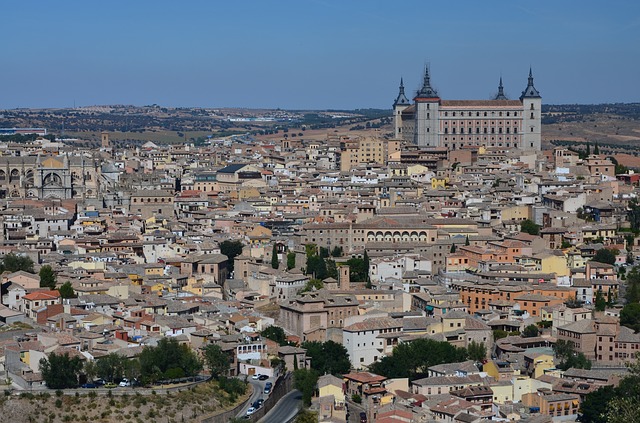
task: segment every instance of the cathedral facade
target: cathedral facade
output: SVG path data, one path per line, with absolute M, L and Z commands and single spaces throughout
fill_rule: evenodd
M 97 161 L 91 157 L 62 155 L 58 156 L 28 155 L 30 156 L 10 156 L 0 157 L 0 198 L 23 198 L 44 199 L 48 198 L 71 199 L 98 199 L 99 191 L 100 166 Z
M 534 86 L 532 72 L 529 72 L 528 84 L 519 99 L 511 100 L 505 97 L 501 77 L 496 97 L 489 100 L 443 100 L 431 86 L 429 70 L 426 69 L 422 86 L 411 103 L 405 94 L 402 79 L 400 85 L 399 93 L 393 105 L 395 137 L 423 147 L 443 147 L 453 150 L 470 146 L 499 147 L 533 151 L 539 151 L 541 147 L 541 96 Z

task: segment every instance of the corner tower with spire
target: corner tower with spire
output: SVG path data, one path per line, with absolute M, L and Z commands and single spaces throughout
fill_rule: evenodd
M 539 92 L 534 86 L 534 80 L 531 67 L 530 68 L 527 86 L 520 97 L 523 107 L 523 113 L 522 128 L 523 134 L 520 148 L 524 150 L 532 150 L 539 151 L 541 148 L 541 104 L 542 100 Z
M 393 104 L 394 119 L 395 139 L 401 139 L 403 136 L 402 129 L 403 125 L 402 116 L 402 112 L 406 109 L 411 106 L 411 103 L 406 96 L 403 81 L 401 77 L 399 89 L 399 93 Z
M 414 99 L 415 105 L 415 118 L 414 143 L 420 146 L 438 146 L 439 140 L 439 112 L 440 98 L 436 90 L 431 86 L 429 69 L 427 65 L 425 69 L 422 87 L 418 91 Z
M 503 86 L 502 77 L 500 77 L 498 89 L 498 93 L 497 94 L 494 98 L 494 100 L 507 100 L 509 99 L 505 96 Z

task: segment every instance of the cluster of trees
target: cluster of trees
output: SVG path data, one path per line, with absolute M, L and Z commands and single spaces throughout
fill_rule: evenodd
M 315 279 L 317 279 L 321 281 L 329 277 L 338 279 L 337 267 L 335 261 L 329 257 L 329 250 L 323 247 L 318 248 L 315 244 L 306 244 L 305 249 L 307 258 L 306 263 L 305 274 L 310 275 Z
M 228 265 L 229 273 L 233 272 L 234 268 L 234 261 L 235 257 L 241 255 L 244 246 L 241 241 L 236 241 L 226 240 L 219 244 L 221 254 L 228 256 Z
M 425 376 L 429 367 L 440 364 L 459 362 L 471 359 L 477 361 L 481 361 L 486 358 L 486 349 L 484 343 L 478 343 L 472 342 L 468 348 L 455 347 L 447 342 L 441 342 L 429 339 L 418 339 L 412 342 L 400 344 L 394 348 L 393 355 L 385 357 L 369 366 L 371 372 L 391 378 L 407 378 L 414 380 Z
M 580 421 L 584 423 L 625 423 L 638 421 L 638 416 L 640 416 L 640 363 L 637 362 L 629 366 L 629 374 L 621 380 L 618 387 L 606 386 L 586 395 L 585 399 L 582 403 L 580 409 L 581 416 Z
M 275 326 L 272 325 L 263 330 L 260 334 L 263 337 L 271 340 L 278 343 L 279 345 L 284 346 L 290 344 L 287 342 L 286 335 L 284 331 L 281 327 Z
M 613 265 L 616 263 L 616 257 L 619 253 L 618 249 L 600 248 L 602 249 L 598 250 L 592 259 L 593 261 Z
M 556 356 L 560 361 L 557 367 L 562 370 L 566 370 L 570 368 L 585 369 L 591 369 L 591 361 L 587 359 L 583 353 L 576 352 L 573 343 L 565 340 L 558 340 L 553 348 Z
M 307 355 L 311 360 L 311 369 L 294 369 L 294 386 L 302 393 L 303 403 L 307 406 L 311 405 L 311 401 L 317 382 L 319 375 L 328 374 L 332 374 L 339 377 L 349 372 L 351 366 L 346 348 L 341 344 L 331 341 L 327 341 L 323 343 L 315 341 L 313 342 L 304 342 L 301 347 L 307 350 Z
M 322 280 L 329 278 L 338 279 L 338 272 L 336 263 L 332 257 L 339 257 L 343 255 L 343 251 L 342 247 L 334 247 L 330 252 L 327 248 L 321 247 L 318 248 L 316 244 L 307 244 L 305 247 L 307 260 L 306 263 L 305 274 L 310 275 L 315 279 Z M 367 282 L 369 285 L 369 258 L 365 250 L 363 258 L 351 258 L 344 263 L 350 267 L 350 280 L 356 282 Z M 292 259 L 292 268 L 295 263 L 295 255 Z
M 0 273 L 7 271 L 9 272 L 24 271 L 31 273 L 34 273 L 34 263 L 32 259 L 27 256 L 15 254 L 16 253 L 9 253 L 3 257 L 0 261 Z
M 535 224 L 534 222 L 528 219 L 527 219 L 521 222 L 521 232 L 527 233 L 531 235 L 535 235 L 536 236 L 540 234 L 540 225 Z
M 126 377 L 131 380 L 136 379 L 145 385 L 151 384 L 164 380 L 170 380 L 196 376 L 201 372 L 206 362 L 213 377 L 219 377 L 225 374 L 229 366 L 229 357 L 216 345 L 208 345 L 204 352 L 204 360 L 186 345 L 181 345 L 173 338 L 162 338 L 155 347 L 146 346 L 138 357 L 131 359 L 116 353 L 112 353 L 96 360 L 83 363 L 79 357 L 53 353 L 40 361 L 40 370 L 47 386 L 52 389 L 76 388 L 83 380 L 92 380 L 97 377 L 109 382 L 118 382 Z

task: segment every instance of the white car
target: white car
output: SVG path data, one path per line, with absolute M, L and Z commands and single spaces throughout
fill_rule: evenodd
M 253 380 L 258 380 L 260 376 L 260 374 L 254 374 L 252 377 Z
M 120 387 L 127 387 L 131 386 L 131 382 L 127 379 L 125 377 L 119 384 Z
M 246 415 L 249 416 L 255 413 L 256 409 L 253 407 L 249 407 L 246 412 Z

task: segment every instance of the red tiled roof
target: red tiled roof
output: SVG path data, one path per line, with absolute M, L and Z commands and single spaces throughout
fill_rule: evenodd
M 47 300 L 56 299 L 60 297 L 60 293 L 56 290 L 50 290 L 48 291 L 38 291 L 30 293 L 24 296 L 23 298 L 27 300 Z

